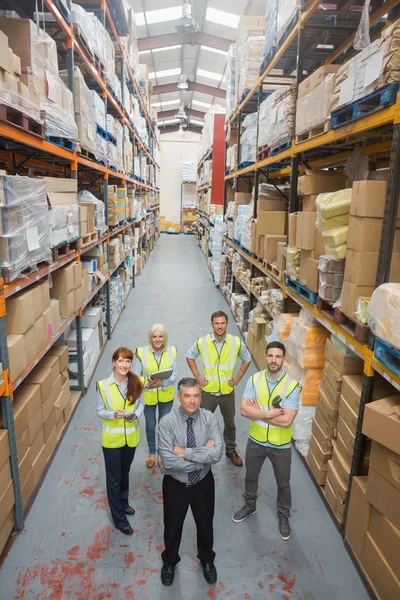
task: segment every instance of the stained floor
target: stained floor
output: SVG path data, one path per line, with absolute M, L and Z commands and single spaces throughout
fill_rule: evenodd
M 244 469 L 235 467 L 224 456 L 214 470 L 216 486 L 215 546 L 218 583 L 211 587 L 206 584 L 196 555 L 196 537 L 193 519 L 189 513 L 185 526 L 181 547 L 182 562 L 177 566 L 175 582 L 171 588 L 164 588 L 160 581 L 160 553 L 163 547 L 161 476 L 157 467 L 150 472 L 145 465 L 147 450 L 142 419 L 142 440 L 131 470 L 131 503 L 137 510 L 131 521 L 135 535 L 126 537 L 112 526 L 106 500 L 104 471 L 100 441 L 100 422 L 95 413 L 95 387 L 93 382 L 79 405 L 26 520 L 25 529 L 17 537 L 0 571 L 0 600 L 209 600 L 218 599 L 243 600 L 363 600 L 368 596 L 335 528 L 297 453 L 293 451 L 292 478 L 293 508 L 291 540 L 284 542 L 279 538 L 275 509 L 276 488 L 271 466 L 266 464 L 261 476 L 257 514 L 240 524 L 234 524 L 230 517 L 242 504 Z M 105 378 L 110 373 L 112 352 L 120 345 L 134 347 L 146 344 L 148 328 L 155 323 L 163 323 L 170 331 L 170 342 L 178 347 L 179 376 L 188 374 L 184 354 L 198 336 L 209 332 L 209 317 L 214 310 L 229 308 L 212 280 L 206 262 L 193 237 L 164 235 L 160 239 L 128 300 L 127 305 L 97 369 L 95 380 Z M 239 415 L 237 421 L 239 451 L 244 452 L 249 423 Z M 243 380 L 237 392 L 237 404 L 244 387 Z M 236 325 L 230 323 L 230 333 L 237 333 Z M 253 364 L 249 375 L 256 370 Z

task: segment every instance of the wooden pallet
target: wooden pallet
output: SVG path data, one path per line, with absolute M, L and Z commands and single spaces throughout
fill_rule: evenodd
M 81 237 L 78 241 L 78 249 L 82 249 L 89 245 L 94 243 L 94 242 L 98 241 L 98 232 L 94 232 Z
M 37 122 L 37 121 L 20 110 L 0 103 L 0 121 L 11 124 L 22 130 L 27 131 L 43 139 L 45 135 L 45 130 L 44 125 Z
M 351 123 L 361 118 L 372 114 L 396 103 L 397 95 L 400 85 L 399 83 L 391 83 L 375 91 L 368 95 L 338 109 L 332 112 L 331 117 L 331 126 L 333 130 L 347 123 Z
M 400 378 L 400 351 L 396 349 L 385 341 L 379 338 L 376 338 L 374 348 L 374 357 L 378 360 L 388 369 L 394 372 Z
M 292 279 L 286 275 L 285 278 L 285 283 L 288 288 L 293 291 L 307 302 L 312 305 L 316 305 L 318 295 L 308 288 L 308 287 L 296 280 Z
M 351 318 L 344 314 L 340 308 L 335 308 L 333 314 L 334 318 L 334 322 L 350 333 L 358 342 L 367 344 L 370 336 L 370 330 L 369 326 L 361 323 L 356 320 Z
M 72 253 L 76 252 L 79 247 L 79 240 L 75 240 L 66 244 L 58 246 L 59 247 L 52 248 L 52 263 L 57 262 L 61 258 L 65 257 Z
M 324 122 L 325 123 L 302 134 L 295 136 L 295 143 L 298 144 L 305 141 L 312 139 L 326 133 L 330 130 L 330 118 Z
M 258 160 L 263 160 L 269 157 L 269 147 L 266 145 L 259 147 L 258 152 Z
M 266 264 L 264 260 L 264 264 L 266 268 L 266 270 L 276 277 L 279 281 L 283 281 L 284 277 L 284 272 L 277 269 L 275 265 L 267 263 Z

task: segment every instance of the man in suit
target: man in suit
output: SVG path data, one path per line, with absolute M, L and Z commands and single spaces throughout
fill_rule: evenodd
M 214 564 L 215 554 L 213 550 L 213 521 L 215 501 L 215 488 L 211 466 L 219 461 L 223 452 L 223 443 L 220 429 L 214 414 L 200 407 L 201 389 L 197 380 L 192 378 L 182 378 L 178 385 L 178 397 L 181 406 L 164 417 L 159 423 L 159 451 L 163 465 L 164 539 L 165 549 L 162 553 L 163 566 L 161 570 L 161 582 L 167 586 L 173 584 L 175 565 L 180 561 L 179 550 L 185 516 L 190 505 L 196 524 L 197 530 L 198 557 L 203 567 L 204 576 L 209 585 L 217 582 L 217 572 Z

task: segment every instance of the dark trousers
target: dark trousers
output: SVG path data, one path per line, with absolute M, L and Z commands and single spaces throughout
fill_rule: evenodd
M 224 422 L 224 430 L 223 434 L 227 453 L 236 449 L 236 437 L 235 414 L 235 395 L 233 390 L 230 394 L 217 396 L 208 392 L 202 391 L 201 403 L 201 407 L 214 413 L 217 407 L 219 406 Z
M 163 479 L 164 534 L 165 549 L 161 555 L 164 562 L 175 566 L 180 560 L 179 551 L 184 521 L 190 505 L 197 528 L 197 536 L 198 558 L 204 564 L 213 562 L 215 557 L 213 549 L 213 522 L 215 499 L 214 479 L 210 469 L 206 477 L 196 485 L 187 487 L 184 483 L 178 481 L 169 475 L 165 475 Z
M 136 448 L 126 445 L 120 448 L 107 448 L 103 447 L 103 452 L 106 471 L 106 483 L 108 500 L 113 520 L 116 528 L 123 528 L 129 526 L 129 522 L 126 515 L 122 509 L 128 505 L 129 489 L 129 477 L 130 467 L 134 457 Z
M 277 501 L 276 505 L 279 518 L 286 519 L 290 518 L 290 512 L 292 503 L 291 498 L 290 473 L 291 473 L 291 448 L 284 449 L 280 448 L 265 447 L 253 441 L 249 437 L 246 449 L 245 462 L 246 471 L 245 480 L 245 493 L 244 495 L 247 505 L 255 509 L 256 504 L 259 476 L 263 465 L 266 458 L 269 458 L 272 464 L 277 485 Z

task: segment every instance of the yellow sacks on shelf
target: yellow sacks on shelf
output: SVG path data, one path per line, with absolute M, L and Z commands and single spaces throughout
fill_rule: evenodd
M 319 194 L 316 200 L 317 211 L 320 219 L 329 219 L 336 216 L 349 213 L 350 209 L 352 190 L 351 188 L 329 193 Z
M 322 231 L 322 235 L 324 243 L 326 247 L 338 247 L 342 245 L 347 243 L 348 229 L 348 225 L 345 226 L 337 227 L 333 229 L 325 230 L 327 231 Z

